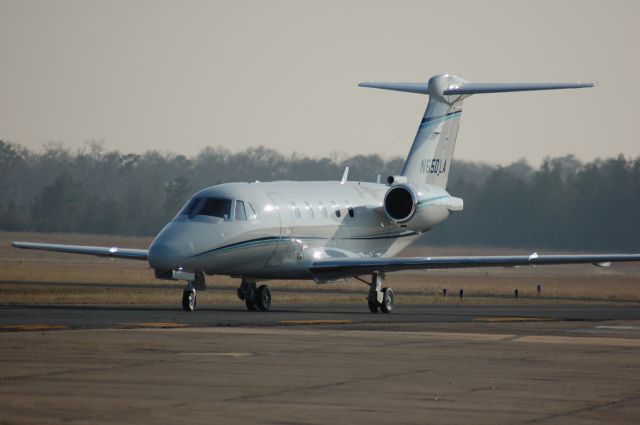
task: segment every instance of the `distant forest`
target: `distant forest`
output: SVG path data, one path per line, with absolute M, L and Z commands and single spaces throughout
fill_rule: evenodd
M 140 155 L 106 150 L 101 143 L 91 143 L 81 150 L 70 150 L 61 143 L 47 143 L 41 152 L 33 152 L 17 144 L 0 141 L 0 229 L 10 231 L 67 232 L 137 235 L 154 235 L 178 210 L 192 193 L 201 188 L 230 181 L 313 180 L 339 180 L 345 167 L 350 166 L 349 180 L 375 181 L 378 174 L 383 177 L 400 172 L 403 158 L 384 159 L 377 155 L 313 158 L 295 154 L 288 156 L 262 146 L 235 153 L 223 148 L 206 148 L 194 157 L 150 151 Z M 622 156 L 583 163 L 571 155 L 547 159 L 536 170 L 523 160 L 503 166 L 454 159 L 447 190 L 453 195 L 464 199 L 466 209 L 424 236 L 421 243 L 439 245 L 483 245 L 592 251 L 637 251 L 640 247 L 640 158 L 628 159 Z

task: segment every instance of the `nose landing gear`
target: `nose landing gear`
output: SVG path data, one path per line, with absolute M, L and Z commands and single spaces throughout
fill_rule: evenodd
M 195 310 L 196 304 L 196 290 L 190 283 L 183 293 L 182 300 L 182 304 L 183 310 L 187 311 L 191 311 Z
M 196 290 L 206 290 L 205 277 L 203 271 L 198 271 L 193 274 L 193 280 L 188 280 L 187 285 L 183 292 L 182 301 L 182 307 L 184 311 L 194 311 L 196 306 Z

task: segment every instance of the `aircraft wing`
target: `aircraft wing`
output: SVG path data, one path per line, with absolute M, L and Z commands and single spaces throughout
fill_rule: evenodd
M 550 265 L 589 263 L 600 266 L 607 266 L 612 262 L 619 262 L 640 261 L 640 254 L 558 255 L 539 255 L 534 253 L 530 255 L 500 256 L 474 256 L 426 257 L 387 257 L 365 258 L 346 258 L 316 261 L 311 264 L 310 271 L 317 277 L 330 279 L 370 274 L 374 272 L 389 272 L 405 270 L 417 270 L 459 268 L 496 267 L 509 267 L 535 265 L 541 266 Z
M 18 242 L 13 242 L 12 246 L 17 248 L 50 251 L 68 253 L 102 256 L 106 256 L 115 258 L 119 258 L 139 260 L 147 260 L 148 256 L 148 250 L 113 247 L 79 246 L 81 245 L 48 244 L 44 243 Z

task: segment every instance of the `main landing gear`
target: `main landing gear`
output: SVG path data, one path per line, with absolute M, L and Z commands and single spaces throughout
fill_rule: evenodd
M 391 288 L 382 288 L 384 278 L 384 274 L 376 272 L 372 274 L 371 283 L 359 277 L 355 277 L 359 280 L 369 285 L 368 306 L 371 313 L 376 313 L 380 312 L 385 313 L 389 313 L 392 311 L 394 304 L 394 296 Z
M 243 279 L 240 286 L 237 290 L 237 294 L 239 299 L 245 302 L 246 307 L 250 311 L 268 311 L 271 304 L 271 295 L 267 285 L 261 285 L 257 288 L 256 282 L 254 282 Z

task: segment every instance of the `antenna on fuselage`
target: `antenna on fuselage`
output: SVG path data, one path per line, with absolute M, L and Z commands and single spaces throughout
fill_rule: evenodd
M 346 166 L 341 180 L 341 184 L 344 184 L 347 180 L 349 171 L 349 167 L 347 166 Z

